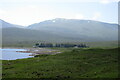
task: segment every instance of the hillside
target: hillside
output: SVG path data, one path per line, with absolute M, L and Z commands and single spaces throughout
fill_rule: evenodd
M 35 41 L 39 41 L 52 42 L 58 42 L 69 41 L 73 41 L 73 40 L 69 38 L 63 37 L 53 34 L 42 31 L 35 30 L 31 30 L 22 28 L 3 28 L 2 31 L 2 36 L 3 44 L 6 43 L 14 43 L 27 41 L 27 42 L 31 41 L 31 42 Z
M 82 78 L 99 78 L 99 80 L 103 80 L 103 78 L 118 78 L 118 48 L 114 48 L 116 49 L 69 49 L 69 51 L 66 51 L 60 54 L 52 55 L 45 55 L 47 54 L 40 55 L 37 57 L 25 59 L 12 60 L 6 61 L 8 60 L 4 60 L 2 61 L 3 69 L 2 68 L 3 72 L 2 75 L 3 79 L 6 78 L 38 78 L 42 79 L 59 80 L 79 80 Z
M 59 35 L 75 38 L 79 38 L 84 41 L 106 41 L 117 40 L 118 38 L 117 39 L 118 35 L 118 26 L 117 24 L 113 24 L 101 22 L 89 20 L 85 20 L 73 19 L 67 19 L 58 18 L 51 20 L 47 20 L 39 23 L 33 24 L 29 26 L 28 25 L 28 29 L 40 30 L 45 31 Z
M 8 28 L 19 27 L 23 27 L 23 26 L 12 24 L 0 19 L 0 28 Z
M 88 20 L 68 19 L 64 19 L 58 18 L 56 19 L 43 21 L 43 22 L 38 23 L 30 25 L 27 27 L 23 28 L 23 25 L 22 28 L 18 28 L 21 26 L 13 24 L 7 22 L 3 20 L 0 20 L 0 26 L 2 30 L 2 35 L 3 45 L 7 45 L 19 44 L 21 45 L 29 43 L 30 45 L 30 46 L 37 42 L 48 42 L 57 43 L 64 42 L 68 43 L 68 42 L 72 43 L 83 42 L 96 42 L 117 41 L 118 39 L 118 28 L 117 24 L 113 24 L 100 22 L 96 21 Z

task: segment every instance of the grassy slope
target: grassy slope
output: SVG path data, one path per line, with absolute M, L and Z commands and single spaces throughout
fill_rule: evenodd
M 52 55 L 42 55 L 39 57 L 24 59 L 8 61 L 3 61 L 3 78 L 46 78 L 44 79 L 49 78 L 55 79 L 56 78 L 69 79 L 74 80 L 80 78 L 116 78 L 118 74 L 118 52 L 116 47 L 116 49 L 72 49 L 66 52 L 60 54 Z
M 94 47 L 107 48 L 113 48 L 114 46 L 114 48 L 119 46 L 118 43 L 118 41 L 102 41 L 100 42 L 86 42 L 86 45 L 87 43 L 90 47 Z
M 3 45 L 14 45 L 15 47 L 16 44 L 20 45 L 22 43 L 23 46 L 26 42 L 28 43 L 39 42 L 37 41 L 41 42 L 45 42 L 43 41 L 48 42 L 62 42 L 71 41 L 69 42 L 73 41 L 77 41 L 80 39 L 75 39 L 75 40 L 72 38 L 61 36 L 55 34 L 45 31 L 34 30 L 22 28 L 3 28 L 2 31 L 2 41 Z
M 118 41 L 103 41 L 99 42 L 75 42 L 77 43 L 73 42 L 73 44 L 77 44 L 84 43 L 90 47 L 95 48 L 93 47 L 97 48 L 95 47 L 102 48 L 111 48 L 115 47 L 113 48 L 118 47 Z M 2 44 L 3 47 L 32 47 L 32 46 L 36 44 L 34 43 L 40 42 L 42 41 L 37 40 L 39 41 L 30 41 L 16 42 L 16 41 L 12 43 L 10 42 L 6 43 L 8 42 Z M 72 43 L 72 42 L 71 41 L 71 43 Z

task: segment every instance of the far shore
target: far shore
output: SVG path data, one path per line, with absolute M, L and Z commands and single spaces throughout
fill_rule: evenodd
M 44 48 L 30 48 L 28 49 L 26 50 L 28 51 L 18 51 L 16 52 L 29 53 L 33 53 L 29 56 L 33 56 L 41 54 L 55 54 L 62 53 L 58 50 L 56 50 Z
M 58 50 L 51 49 L 45 48 L 34 48 L 22 47 L 24 48 L 20 47 L 4 47 L 1 49 L 25 49 L 27 51 L 15 51 L 17 52 L 28 53 L 32 53 L 32 54 L 28 56 L 34 56 L 42 54 L 55 54 L 62 53 Z

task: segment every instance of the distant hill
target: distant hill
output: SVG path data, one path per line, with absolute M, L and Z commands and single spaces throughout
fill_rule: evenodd
M 20 28 L 3 28 L 2 31 L 2 38 L 4 43 L 7 42 L 14 42 L 18 41 L 16 42 L 30 41 L 38 41 L 53 42 L 62 42 L 65 41 L 63 42 L 68 41 L 75 41 L 69 38 L 64 37 L 56 35 L 42 31 L 32 30 Z
M 0 19 L 0 28 L 5 28 L 18 27 L 23 27 L 23 26 L 12 24 Z
M 95 21 L 90 20 L 86 20 L 68 19 L 64 19 L 58 18 L 56 19 L 43 21 L 43 22 L 38 23 L 27 26 L 29 27 L 23 28 L 17 28 L 21 26 L 17 25 L 11 24 L 2 20 L 0 20 L 0 26 L 2 30 L 2 39 L 4 43 L 20 42 L 27 41 L 38 41 L 55 42 L 83 42 L 106 41 L 116 41 L 118 38 L 118 28 L 117 24 L 112 24 L 106 23 Z
M 87 20 L 69 19 L 56 18 L 56 19 L 51 20 L 47 20 L 42 22 L 30 25 L 26 28 L 34 30 L 40 30 L 49 32 L 55 34 L 65 36 L 65 37 L 78 38 L 84 41 L 84 40 L 87 41 L 85 40 L 89 41 L 93 41 L 100 40 L 100 41 L 105 40 L 103 41 L 117 40 L 118 38 L 118 26 L 117 24 L 113 24 L 101 22 L 97 21 Z

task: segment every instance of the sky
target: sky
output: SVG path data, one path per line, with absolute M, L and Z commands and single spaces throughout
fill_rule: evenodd
M 100 21 L 110 23 L 118 23 L 118 1 L 120 0 L 0 0 L 0 19 L 1 19 L 10 23 L 26 26 L 46 20 L 58 18 L 72 19 L 76 19 L 93 20 Z

